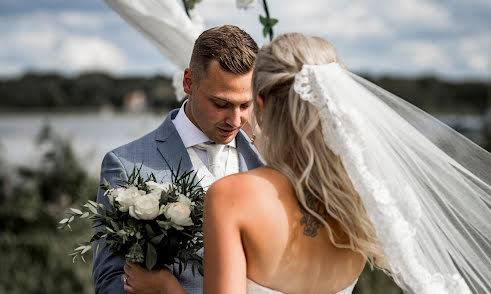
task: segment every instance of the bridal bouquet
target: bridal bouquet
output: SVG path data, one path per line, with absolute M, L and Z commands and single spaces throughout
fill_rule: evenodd
M 165 265 L 179 264 L 179 274 L 185 269 L 189 261 L 197 261 L 198 263 L 192 262 L 192 270 L 194 275 L 196 265 L 198 270 L 202 275 L 202 257 L 196 253 L 203 247 L 202 225 L 204 190 L 195 182 L 196 174 L 191 171 L 179 174 L 179 166 L 177 172 L 172 171 L 171 181 L 167 183 L 157 183 L 154 175 L 150 174 L 145 180 L 140 174 L 141 168 L 134 167 L 132 173 L 127 180 L 123 180 L 119 187 L 113 187 L 104 179 L 101 187 L 105 189 L 111 207 L 108 208 L 102 204 L 89 200 L 81 209 L 71 208 L 67 218 L 60 221 L 60 230 L 67 227 L 71 229 L 70 224 L 77 218 L 88 218 L 96 229 L 90 241 L 80 244 L 71 254 L 74 262 L 79 255 L 84 260 L 84 254 L 90 250 L 92 242 L 101 240 L 104 246 L 109 246 L 111 252 L 121 259 L 139 263 L 149 269 L 156 268 L 161 268 Z

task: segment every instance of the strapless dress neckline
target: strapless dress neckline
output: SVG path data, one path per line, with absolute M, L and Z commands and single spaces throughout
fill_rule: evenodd
M 249 279 L 247 279 L 247 294 L 285 294 L 282 292 L 280 292 L 263 286 Z M 351 294 L 358 280 L 356 280 L 356 281 L 346 288 L 336 293 L 337 294 Z

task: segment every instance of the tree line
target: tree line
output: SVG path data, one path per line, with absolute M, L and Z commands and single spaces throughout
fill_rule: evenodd
M 54 73 L 35 73 L 31 72 L 15 78 L 0 78 L 0 109 L 13 109 L 30 110 L 38 108 L 46 108 L 50 109 L 78 107 L 89 108 L 99 108 L 105 106 L 110 106 L 120 110 L 123 106 L 124 97 L 133 91 L 142 91 L 146 96 L 148 109 L 171 109 L 179 105 L 175 98 L 171 78 L 160 75 L 149 77 L 134 76 L 122 77 L 116 77 L 105 73 L 95 72 L 83 73 L 77 76 L 69 77 Z M 475 81 L 448 81 L 432 77 L 417 77 L 413 78 L 386 76 L 379 77 L 363 75 L 367 79 L 429 112 L 481 113 L 490 107 L 491 101 L 491 82 Z
M 40 108 L 46 108 L 50 109 L 78 107 L 89 108 L 99 108 L 105 106 L 109 106 L 119 109 L 123 107 L 124 96 L 133 91 L 143 91 L 147 99 L 147 105 L 149 109 L 174 107 L 178 104 L 174 96 L 174 90 L 171 79 L 165 76 L 141 77 L 134 76 L 124 77 L 115 77 L 105 73 L 94 72 L 85 73 L 72 77 L 63 76 L 56 73 L 27 73 L 19 77 L 0 80 L 0 108 L 8 109 L 10 108 L 26 110 Z

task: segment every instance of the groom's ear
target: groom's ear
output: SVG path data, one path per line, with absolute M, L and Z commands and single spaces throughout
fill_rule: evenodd
M 260 95 L 257 95 L 256 100 L 258 108 L 259 111 L 262 112 L 264 107 L 264 97 Z
M 183 81 L 183 89 L 186 94 L 191 95 L 192 95 L 192 90 L 193 76 L 192 71 L 188 68 L 186 68 L 184 72 Z

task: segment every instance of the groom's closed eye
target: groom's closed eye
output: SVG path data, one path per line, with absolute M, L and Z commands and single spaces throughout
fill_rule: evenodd
M 241 108 L 244 109 L 245 109 L 249 108 L 252 104 L 252 100 L 248 101 L 247 103 L 241 104 Z
M 215 107 L 223 109 L 224 108 L 230 107 L 234 107 L 234 104 L 226 100 L 221 98 L 213 97 L 212 100 Z M 245 103 L 241 104 L 240 103 L 240 108 L 245 110 L 245 109 L 249 108 L 252 104 L 252 100 L 250 100 Z
M 215 106 L 219 108 L 226 108 L 229 103 L 228 102 L 224 102 L 220 101 L 221 102 L 214 101 Z

